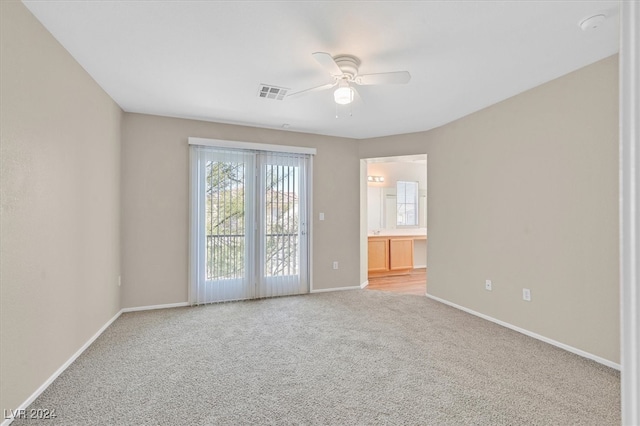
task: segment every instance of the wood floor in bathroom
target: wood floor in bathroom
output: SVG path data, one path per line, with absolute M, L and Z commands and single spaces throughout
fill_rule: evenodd
M 426 268 L 413 269 L 409 274 L 393 276 L 375 277 L 369 278 L 369 284 L 366 288 L 367 290 L 380 291 L 386 291 L 425 296 L 426 292 Z

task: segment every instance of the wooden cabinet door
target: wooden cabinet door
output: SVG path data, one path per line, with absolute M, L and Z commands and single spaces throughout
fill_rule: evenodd
M 371 240 L 368 241 L 368 272 L 377 272 L 388 271 L 389 267 L 388 261 L 389 257 L 388 244 L 388 239 L 379 239 Z
M 390 261 L 389 268 L 390 270 L 413 269 L 413 238 L 391 238 L 389 241 L 389 255 Z

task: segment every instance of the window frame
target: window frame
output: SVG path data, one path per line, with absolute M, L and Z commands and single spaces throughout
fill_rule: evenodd
M 396 228 L 414 228 L 419 227 L 419 181 L 400 181 L 396 181 Z M 414 208 L 413 223 L 406 223 L 408 218 L 407 213 L 407 206 L 413 206 Z M 407 202 L 407 186 L 410 185 L 414 187 L 413 202 Z M 401 216 L 405 219 L 403 223 L 399 222 L 401 207 L 404 207 L 404 211 Z M 403 198 L 401 198 L 401 185 L 404 185 L 404 191 Z M 399 201 L 402 199 L 406 200 L 403 202 Z

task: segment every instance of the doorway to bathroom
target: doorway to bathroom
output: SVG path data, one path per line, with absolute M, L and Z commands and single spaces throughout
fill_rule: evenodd
M 366 280 L 362 286 L 369 290 L 385 291 L 426 296 L 427 274 L 427 155 L 402 156 L 363 159 L 362 167 L 367 170 L 361 174 L 365 180 L 366 191 L 362 190 L 362 220 L 366 222 L 366 244 L 362 244 L 362 250 L 366 252 L 360 257 L 366 265 Z

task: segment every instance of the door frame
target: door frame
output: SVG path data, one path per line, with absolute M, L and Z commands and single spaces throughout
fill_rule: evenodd
M 360 189 L 360 288 L 362 289 L 368 286 L 368 182 L 367 178 L 368 166 L 373 160 L 386 160 L 382 162 L 400 162 L 411 159 L 426 159 L 425 170 L 427 186 L 426 193 L 426 202 L 427 210 L 425 213 L 425 226 L 428 230 L 428 208 L 429 204 L 428 175 L 428 155 L 425 153 L 415 153 L 415 154 L 384 156 L 365 158 L 360 158 L 360 179 L 359 177 Z M 429 241 L 427 236 L 426 245 L 426 252 L 428 253 L 428 247 Z M 427 266 L 427 260 L 425 257 L 423 265 Z M 426 291 L 427 286 L 425 283 L 425 297 L 427 292 Z
M 640 84 L 637 77 L 640 66 L 640 4 L 635 1 L 620 1 L 619 106 L 620 136 L 619 134 L 620 158 L 619 170 L 620 174 L 620 294 L 621 356 L 621 389 L 622 423 L 626 425 L 640 425 L 640 265 L 640 156 L 640 124 L 637 119 L 640 108 Z

